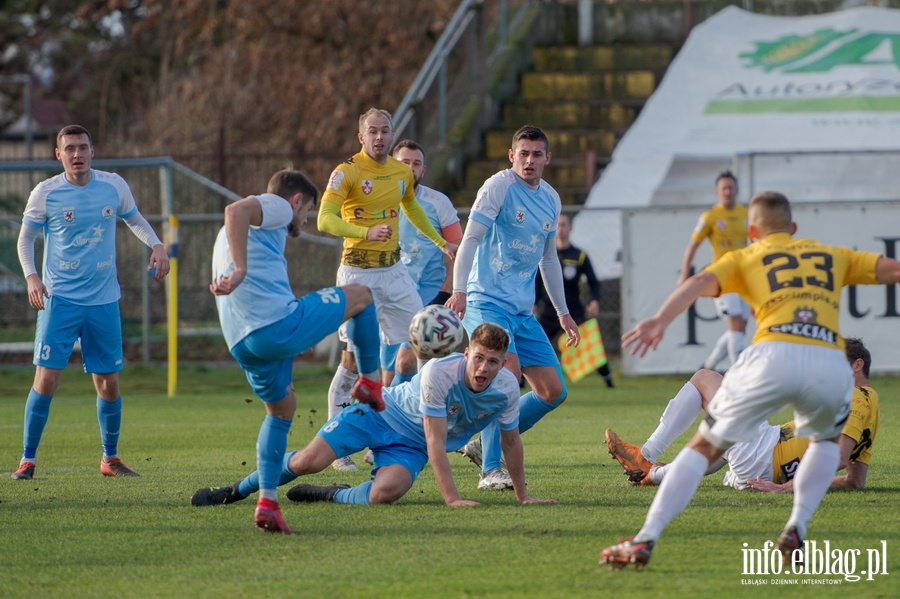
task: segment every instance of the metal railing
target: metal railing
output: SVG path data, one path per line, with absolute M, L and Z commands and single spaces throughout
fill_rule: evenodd
M 506 44 L 511 30 L 515 28 L 529 7 L 535 4 L 535 0 L 516 1 L 516 8 L 510 16 L 510 1 L 463 0 L 448 24 L 394 113 L 395 138 L 412 137 L 427 149 L 440 148 L 446 141 L 450 122 L 459 115 L 469 99 L 485 96 L 487 92 L 486 75 Z M 460 41 L 465 39 L 464 47 L 460 48 Z

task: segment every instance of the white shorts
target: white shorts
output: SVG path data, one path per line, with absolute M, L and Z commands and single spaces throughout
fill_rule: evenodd
M 401 261 L 391 266 L 380 268 L 366 268 L 354 267 L 341 264 L 337 273 L 337 286 L 353 283 L 361 284 L 370 288 L 373 295 L 382 341 L 390 345 L 398 344 L 409 340 L 409 326 L 415 313 L 424 307 L 414 282 L 409 274 L 406 266 Z M 348 350 L 352 351 L 353 347 L 346 334 L 346 323 L 339 330 L 339 339 L 348 343 Z
M 745 320 L 749 319 L 751 310 L 749 305 L 738 293 L 727 293 L 719 296 L 715 300 L 716 311 L 719 317 L 726 318 L 740 316 Z
M 784 342 L 762 342 L 748 347 L 741 354 L 737 362 L 726 372 L 721 385 L 711 401 L 707 410 L 712 422 L 705 420 L 700 429 L 706 439 L 721 449 L 727 449 L 736 442 L 752 440 L 758 433 L 758 427 L 783 408 L 793 407 L 798 436 L 809 437 L 814 441 L 838 437 L 849 414 L 851 395 L 853 387 L 853 375 L 844 351 L 822 346 Z
M 728 463 L 728 469 L 724 475 L 723 484 L 740 490 L 747 488 L 746 481 L 760 477 L 764 480 L 773 481 L 773 451 L 780 438 L 781 427 L 763 422 L 758 425 L 757 432 L 753 439 L 736 443 L 726 451 L 723 457 Z

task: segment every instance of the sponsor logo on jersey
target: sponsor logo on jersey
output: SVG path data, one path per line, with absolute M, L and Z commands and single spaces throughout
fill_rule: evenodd
M 769 327 L 769 332 L 779 333 L 813 339 L 825 342 L 832 345 L 837 345 L 837 333 L 817 323 L 818 315 L 814 309 L 807 307 L 799 307 L 794 314 L 794 321 L 792 322 L 775 325 Z
M 530 244 L 523 243 L 520 239 L 516 238 L 511 241 L 508 245 L 509 248 L 529 253 L 533 253 L 537 251 L 537 245 L 535 240 L 533 236 Z
M 112 217 L 114 214 L 113 208 L 109 206 L 104 206 L 106 207 L 103 207 L 101 212 L 103 217 L 107 219 Z
M 495 271 L 500 272 L 506 272 L 511 268 L 511 264 L 505 263 L 498 258 L 492 258 L 490 261 L 491 266 Z
M 86 245 L 99 243 L 103 241 L 103 235 L 104 229 L 100 224 L 91 229 L 94 235 L 90 237 L 85 237 L 78 234 L 73 241 L 73 245 L 77 247 L 85 246 Z
M 332 173 L 328 183 L 327 188 L 336 190 L 339 189 L 344 177 L 344 173 L 339 170 L 334 170 Z
M 62 213 L 64 222 L 68 224 L 71 224 L 75 222 L 75 212 L 74 207 L 68 207 L 62 209 Z
M 110 268 L 114 265 L 114 260 L 111 256 L 108 260 L 102 261 L 97 262 L 96 266 L 97 270 L 102 270 Z
M 71 271 L 77 269 L 80 263 L 80 260 L 67 261 L 65 260 L 60 260 L 57 267 L 61 270 Z
M 361 188 L 364 194 L 369 195 L 373 189 L 373 185 L 372 181 L 368 179 L 364 179 L 361 184 Z

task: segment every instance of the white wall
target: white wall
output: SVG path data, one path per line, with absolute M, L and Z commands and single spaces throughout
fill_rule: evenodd
M 702 208 L 688 207 L 634 209 L 623 211 L 622 222 L 623 248 L 622 305 L 623 316 L 622 331 L 627 331 L 638 321 L 653 314 L 675 287 L 684 250 Z M 859 202 L 855 203 L 793 204 L 793 215 L 798 227 L 797 237 L 810 237 L 830 245 L 842 245 L 896 257 L 900 256 L 900 202 Z M 873 355 L 872 372 L 900 372 L 900 286 L 862 286 L 855 289 L 855 306 L 851 305 L 849 290 L 843 291 L 840 324 L 843 336 L 861 337 Z M 686 312 L 673 321 L 659 347 L 640 359 L 623 352 L 623 370 L 625 374 L 692 373 L 700 366 L 725 328 L 724 323 L 716 317 L 712 299 L 701 298 L 694 307 L 700 318 L 689 319 Z M 705 242 L 698 252 L 693 266 L 699 270 L 710 261 L 709 243 Z M 728 365 L 727 358 L 720 365 L 721 369 Z M 747 332 L 752 334 L 753 322 Z

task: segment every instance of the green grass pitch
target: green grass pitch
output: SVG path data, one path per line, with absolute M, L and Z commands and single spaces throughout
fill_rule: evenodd
M 639 443 L 652 431 L 664 406 L 688 377 L 617 377 L 615 389 L 606 389 L 599 376 L 571 385 L 568 401 L 524 436 L 529 494 L 559 500 L 559 506 L 519 506 L 511 492 L 477 492 L 477 470 L 461 455 L 450 456 L 461 495 L 482 503 L 473 509 L 445 507 L 428 466 L 410 493 L 394 505 L 365 507 L 330 504 L 283 504 L 283 512 L 295 533 L 291 536 L 265 534 L 252 526 L 253 500 L 212 508 L 191 508 L 188 498 L 198 487 L 232 483 L 255 468 L 255 440 L 264 411 L 236 367 L 182 365 L 177 397 L 167 399 L 165 369 L 132 365 L 121 375 L 125 413 L 119 454 L 142 475 L 135 479 L 108 479 L 99 474 L 100 447 L 91 379 L 74 366 L 65 373 L 38 456 L 37 477 L 32 481 L 9 480 L 20 458 L 23 407 L 34 370 L 27 368 L 0 369 L 0 597 L 221 598 L 296 597 L 334 598 L 527 597 L 755 597 L 809 596 L 900 597 L 900 448 L 895 428 L 900 416 L 900 378 L 872 378 L 881 398 L 881 424 L 866 491 L 830 492 L 811 524 L 809 537 L 843 550 L 861 549 L 857 571 L 865 568 L 866 549 L 887 547 L 888 574 L 852 583 L 839 576 L 811 576 L 818 584 L 778 585 L 792 576 L 744 576 L 742 544 L 755 549 L 777 536 L 790 511 L 790 497 L 723 488 L 720 475 L 707 476 L 688 510 L 672 522 L 645 570 L 610 571 L 597 563 L 598 550 L 638 530 L 655 490 L 628 486 L 619 466 L 606 454 L 602 431 L 610 426 L 625 439 Z M 298 364 L 295 377 L 299 404 L 289 448 L 301 449 L 326 419 L 325 394 L 332 373 L 319 365 Z M 359 454 L 360 472 L 341 473 L 330 470 L 306 478 L 312 484 L 361 483 L 370 475 Z M 680 444 L 662 458 L 671 460 Z

